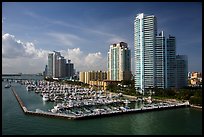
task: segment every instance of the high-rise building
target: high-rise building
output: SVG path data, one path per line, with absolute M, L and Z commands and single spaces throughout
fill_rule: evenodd
M 54 53 L 49 53 L 48 56 L 48 72 L 47 76 L 54 78 L 63 78 L 67 77 L 69 78 L 74 76 L 74 64 L 70 62 L 72 61 L 70 60 L 68 60 L 68 63 L 66 63 L 66 59 L 62 56 L 61 56 L 60 52 L 54 51 L 52 52 Z
M 70 79 L 71 78 L 73 78 L 74 74 L 74 65 L 75 64 L 71 63 L 71 60 L 67 60 L 69 61 L 66 63 L 66 77 Z
M 155 65 L 154 63 L 155 67 L 155 87 L 160 88 L 166 88 L 166 57 L 165 52 L 166 54 L 166 48 L 164 32 L 163 31 L 157 36 L 156 36 L 155 53 Z
M 59 75 L 58 73 L 59 78 L 64 78 L 66 73 L 65 74 L 66 64 L 66 59 L 63 59 L 65 58 L 61 56 L 58 58 L 59 64 L 59 72 L 58 70 Z
M 119 81 L 124 80 L 130 80 L 131 78 L 131 62 L 130 49 L 129 51 L 127 43 L 123 42 L 121 42 L 119 43 L 110 45 L 110 48 L 108 54 L 108 75 L 109 80 L 115 80 Z
M 178 79 L 180 83 L 181 81 L 185 81 L 186 79 L 185 77 L 181 77 L 180 73 L 182 66 L 178 66 L 178 72 L 176 67 L 176 63 L 182 62 L 183 63 L 180 58 L 176 60 L 176 39 L 175 37 L 170 35 L 166 40 L 163 31 L 157 35 L 157 20 L 155 16 L 151 15 L 147 16 L 142 13 L 137 15 L 134 21 L 134 36 L 135 58 L 135 88 L 138 92 L 143 93 L 145 89 L 157 87 L 158 88 L 173 88 L 178 87 L 176 83 L 176 79 Z M 187 62 L 186 60 L 185 63 Z
M 53 53 L 49 53 L 48 56 L 48 72 L 47 76 L 52 77 L 53 75 Z
M 59 78 L 59 57 L 61 57 L 61 56 L 60 52 L 58 52 L 54 51 L 53 58 L 53 77 L 55 78 Z
M 175 88 L 176 86 L 176 72 L 175 74 L 176 70 L 176 38 L 173 36 L 169 35 L 169 38 L 167 38 L 167 54 L 166 52 L 167 60 L 167 67 L 166 65 L 167 71 L 167 88 Z
M 100 71 L 95 71 L 81 72 L 79 73 L 80 77 L 79 76 L 79 81 L 89 84 L 90 81 L 100 81 L 107 80 L 107 73 L 108 72 L 104 71 L 98 70 Z
M 140 92 L 140 94 L 145 88 L 154 87 L 154 50 L 156 41 L 157 29 L 157 21 L 155 16 L 151 15 L 144 15 L 144 13 L 142 13 L 137 15 L 134 21 L 134 37 L 135 57 L 135 86 L 136 90 Z
M 177 55 L 176 58 L 176 88 L 180 88 L 188 86 L 188 60 L 186 55 Z
M 46 65 L 45 67 L 45 71 L 44 69 L 43 74 L 44 78 L 48 76 L 48 65 Z

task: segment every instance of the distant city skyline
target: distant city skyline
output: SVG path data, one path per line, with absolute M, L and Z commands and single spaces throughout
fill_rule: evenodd
M 60 52 L 66 59 L 70 59 L 75 65 L 75 69 L 78 71 L 98 70 L 107 71 L 107 55 L 110 45 L 114 43 L 124 42 L 127 43 L 131 52 L 132 65 L 131 70 L 133 74 L 134 72 L 133 68 L 134 64 L 134 19 L 138 13 L 145 13 L 149 15 L 155 15 L 158 20 L 158 32 L 164 31 L 167 37 L 168 34 L 172 35 L 176 37 L 176 55 L 188 55 L 188 71 L 195 71 L 202 72 L 202 2 L 96 2 L 51 2 L 53 3 L 45 2 L 2 2 L 2 73 L 38 73 L 43 71 L 48 61 L 48 53 L 50 53 L 54 50 Z

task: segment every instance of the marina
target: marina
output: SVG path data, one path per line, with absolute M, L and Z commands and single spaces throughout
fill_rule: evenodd
M 51 110 L 45 111 L 38 109 L 35 111 L 28 110 L 21 99 L 20 98 L 15 91 L 15 87 L 12 87 L 13 94 L 14 94 L 22 109 L 25 114 L 36 115 L 40 116 L 55 117 L 70 119 L 83 119 L 97 117 L 116 115 L 120 114 L 133 113 L 134 113 L 163 110 L 184 107 L 190 107 L 189 102 L 169 102 L 147 103 L 150 101 L 148 101 L 139 108 L 131 108 L 127 105 L 132 103 L 130 102 L 135 102 L 140 101 L 142 100 L 129 101 L 126 97 L 126 100 L 120 93 L 120 96 L 118 95 L 107 94 L 101 91 L 97 92 L 86 89 L 82 89 L 78 87 L 72 88 L 72 94 L 69 95 L 69 92 L 63 91 L 65 92 L 61 91 L 58 95 L 62 98 L 59 100 L 53 100 L 56 102 L 54 107 Z M 48 97 L 50 102 L 51 101 L 50 94 L 48 91 L 44 90 L 40 90 L 42 95 L 42 91 L 46 91 L 48 93 L 43 94 L 42 98 L 44 101 L 48 101 Z M 33 91 L 38 88 L 27 81 L 27 87 L 33 87 L 30 89 L 31 88 L 26 88 L 28 92 Z M 88 90 L 92 96 L 90 95 L 84 96 L 84 94 L 88 94 Z M 61 87 L 61 84 L 57 86 Z M 82 92 L 86 90 L 87 90 L 87 92 Z M 46 95 L 46 99 L 43 99 L 45 97 Z M 56 97 L 55 95 L 54 98 Z
M 35 91 L 27 91 L 26 87 L 19 81 L 11 80 L 11 88 L 3 88 L 9 82 L 5 81 L 2 81 L 2 103 L 3 107 L 2 112 L 2 121 L 3 119 L 2 125 L 3 135 L 15 135 L 19 134 L 26 135 L 48 134 L 59 135 L 91 135 L 89 134 L 96 135 L 102 134 L 106 135 L 110 134 L 113 135 L 117 134 L 138 135 L 145 134 L 143 135 L 152 134 L 156 135 L 161 134 L 178 134 L 193 135 L 202 134 L 202 111 L 189 107 L 182 106 L 178 107 L 158 109 L 142 111 L 137 111 L 107 114 L 104 114 L 73 119 L 61 116 L 54 116 L 58 113 L 66 112 L 62 110 L 58 112 L 52 114 L 50 112 L 60 101 L 59 99 L 58 103 L 50 101 L 43 101 L 40 92 L 35 94 Z M 75 107 L 68 109 L 74 113 L 82 111 L 84 113 L 91 113 L 91 110 L 95 110 L 92 112 L 97 112 L 97 108 L 101 111 L 108 110 L 110 112 L 124 107 L 128 109 L 138 109 L 144 106 L 150 104 L 143 101 L 141 97 L 140 100 L 136 101 L 137 97 L 132 97 L 132 99 L 128 98 L 122 98 L 124 102 L 112 104 L 104 105 L 89 106 Z M 12 87 L 22 101 L 25 106 L 30 113 L 24 113 L 17 100 L 13 92 Z M 26 75 L 27 80 L 38 80 L 41 78 L 39 76 L 27 77 Z M 161 101 L 155 102 L 154 98 L 152 98 L 152 105 L 156 103 L 161 103 L 165 101 Z M 124 104 L 125 99 L 130 100 L 130 103 Z M 173 102 L 173 100 L 169 100 L 167 103 Z M 44 115 L 47 111 L 50 115 Z M 124 93 L 122 97 L 127 97 Z M 116 95 L 112 94 L 112 98 Z M 23 80 L 25 77 L 22 76 Z M 58 106 L 61 107 L 60 103 Z

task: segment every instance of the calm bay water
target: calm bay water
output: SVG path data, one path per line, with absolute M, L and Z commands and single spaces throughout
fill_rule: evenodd
M 10 88 L 5 90 L 4 86 L 8 82 L 2 82 L 2 134 L 5 135 L 202 135 L 202 111 L 197 109 L 189 108 L 182 108 L 160 111 L 140 113 L 130 114 L 124 114 L 120 115 L 97 118 L 82 120 L 69 120 L 57 118 L 42 117 L 36 116 L 25 115 L 19 105 L 17 101 Z M 13 87 L 14 85 L 17 93 L 23 101 L 26 106 L 29 110 L 34 110 L 37 108 L 44 110 L 50 109 L 53 105 L 52 102 L 43 102 L 41 96 L 32 92 L 27 92 L 24 86 L 16 83 L 12 83 Z M 42 77 L 39 78 L 36 76 L 37 79 L 41 79 Z

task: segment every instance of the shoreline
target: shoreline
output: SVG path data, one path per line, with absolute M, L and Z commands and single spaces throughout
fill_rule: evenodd
M 181 102 L 181 100 L 174 99 L 168 98 L 170 99 L 159 99 L 151 98 L 155 101 L 162 102 L 166 101 L 164 102 Z M 201 110 L 202 112 L 202 106 L 199 106 L 191 104 L 190 105 L 191 108 L 195 108 Z M 135 99 L 138 97 L 124 94 L 122 95 L 130 99 Z M 113 93 L 115 92 L 111 92 L 109 93 Z
M 202 106 L 199 106 L 190 104 L 191 109 L 192 108 L 195 108 L 201 110 L 202 112 Z

